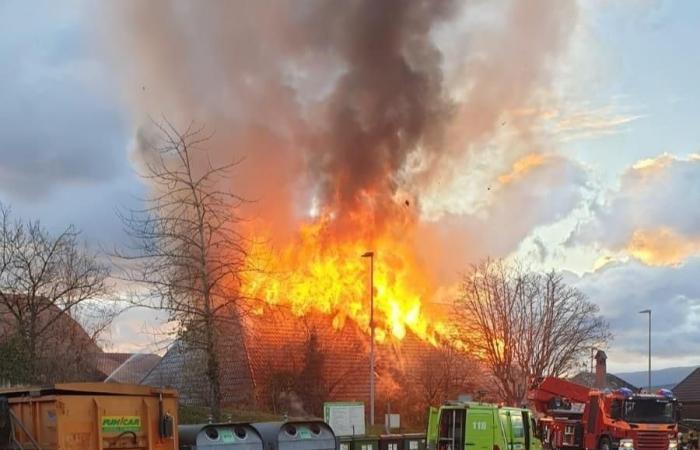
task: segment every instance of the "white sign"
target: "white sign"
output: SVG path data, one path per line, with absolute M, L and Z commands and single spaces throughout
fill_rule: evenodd
M 342 436 L 365 435 L 365 416 L 364 403 L 360 402 L 333 402 L 324 404 L 324 419 L 329 425 L 337 436 Z
M 385 424 L 387 428 L 392 429 L 396 429 L 400 428 L 400 415 L 398 414 L 386 414 L 385 417 Z

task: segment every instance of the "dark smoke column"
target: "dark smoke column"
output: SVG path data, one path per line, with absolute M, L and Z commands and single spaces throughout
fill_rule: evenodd
M 323 3 L 323 7 L 311 13 L 309 28 L 322 36 L 313 36 L 313 42 L 326 42 L 327 49 L 337 55 L 347 68 L 323 106 L 327 120 L 318 140 L 310 152 L 310 177 L 319 180 L 321 207 L 328 212 L 333 212 L 341 223 L 347 220 L 350 213 L 365 213 L 368 209 L 378 227 L 398 209 L 394 197 L 397 191 L 399 171 L 405 166 L 409 154 L 420 146 L 424 152 L 438 152 L 444 123 L 448 117 L 449 107 L 444 94 L 440 53 L 431 40 L 430 32 L 436 22 L 448 17 L 453 8 L 452 1 L 363 0 L 357 1 Z

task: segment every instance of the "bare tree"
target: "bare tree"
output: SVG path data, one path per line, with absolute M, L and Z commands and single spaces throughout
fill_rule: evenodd
M 221 189 L 224 182 L 229 180 L 230 172 L 240 161 L 221 166 L 213 166 L 203 146 L 211 137 L 204 134 L 203 128 L 194 128 L 192 124 L 181 133 L 165 119 L 164 124 L 155 124 L 160 132 L 158 143 L 148 143 L 144 153 L 144 169 L 141 175 L 152 189 L 152 195 L 145 201 L 145 208 L 119 213 L 120 217 L 132 240 L 132 245 L 128 250 L 116 252 L 125 279 L 143 287 L 145 292 L 136 296 L 137 303 L 166 310 L 178 325 L 178 337 L 186 341 L 189 351 L 204 351 L 209 389 L 208 401 L 211 414 L 217 420 L 221 415 L 221 397 L 219 343 L 223 322 L 240 323 L 232 317 L 240 313 L 238 293 L 241 272 L 246 262 L 247 253 L 243 237 L 237 228 L 241 220 L 236 214 L 243 201 L 240 197 Z
M 54 381 L 41 364 L 50 362 L 59 367 L 69 367 L 67 359 L 94 344 L 94 340 L 105 327 L 100 327 L 92 337 L 85 334 L 75 319 L 78 311 L 91 309 L 95 313 L 100 313 L 108 324 L 113 316 L 113 309 L 104 303 L 108 292 L 107 278 L 110 272 L 108 267 L 78 241 L 79 233 L 72 225 L 57 235 L 52 235 L 37 222 L 12 221 L 8 208 L 0 205 L 0 319 L 5 341 L 21 349 L 26 358 L 24 362 L 29 379 L 23 380 L 29 382 Z M 75 351 L 67 352 L 70 345 L 75 345 Z M 55 378 L 60 375 L 53 370 L 50 375 Z
M 592 346 L 600 346 L 610 339 L 607 323 L 600 317 L 598 307 L 587 299 L 583 293 L 565 283 L 561 275 L 553 272 L 543 274 L 530 272 L 515 264 L 489 260 L 473 267 L 463 278 L 461 297 L 455 301 L 454 313 L 456 321 L 460 326 L 460 339 L 472 349 L 488 368 L 496 382 L 500 397 L 510 404 L 521 404 L 534 380 L 543 376 L 563 376 L 575 367 L 586 356 Z
M 435 406 L 462 393 L 471 393 L 477 385 L 478 373 L 476 363 L 466 357 L 467 356 L 448 342 L 439 343 L 434 347 L 429 348 L 421 357 L 421 363 L 415 374 L 417 391 L 423 412 L 430 406 Z

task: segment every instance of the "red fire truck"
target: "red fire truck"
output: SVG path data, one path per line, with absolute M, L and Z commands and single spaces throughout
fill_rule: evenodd
M 654 394 L 644 393 L 634 393 L 625 387 L 614 391 L 602 391 L 585 387 L 559 378 L 548 377 L 541 380 L 529 393 L 528 398 L 540 416 L 538 423 L 539 433 L 544 446 L 557 450 L 676 450 L 678 445 L 677 437 L 678 405 L 671 391 L 663 389 Z

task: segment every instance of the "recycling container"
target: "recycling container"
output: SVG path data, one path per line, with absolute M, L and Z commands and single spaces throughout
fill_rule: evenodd
M 397 434 L 387 434 L 379 436 L 379 450 L 403 450 L 403 442 L 404 440 L 403 435 Z
M 337 439 L 337 449 L 340 450 L 351 450 L 352 448 L 352 437 L 350 436 L 338 436 Z
M 336 450 L 336 438 L 331 428 L 323 421 L 310 420 L 308 421 L 296 421 L 278 422 L 256 423 L 252 425 L 258 432 L 262 438 L 265 450 Z
M 352 440 L 352 445 L 351 450 L 379 450 L 379 440 L 377 437 L 369 436 L 354 436 Z
M 261 436 L 251 425 L 243 423 L 221 423 L 219 424 L 209 424 L 181 425 L 179 428 L 179 436 L 180 450 L 263 450 L 263 444 Z
M 403 450 L 426 450 L 426 435 L 422 433 L 408 433 L 403 435 L 403 440 L 404 444 L 403 446 Z
M 104 383 L 65 383 L 42 387 L 19 387 L 0 389 L 0 449 L 35 448 L 46 450 L 104 450 L 117 449 L 144 450 L 178 450 L 177 423 L 177 399 L 175 391 L 135 385 Z

